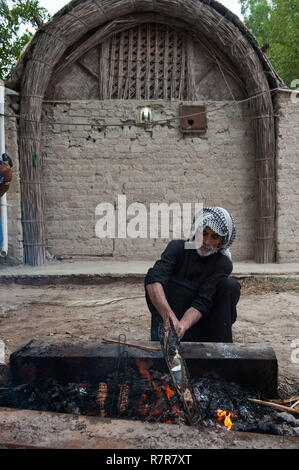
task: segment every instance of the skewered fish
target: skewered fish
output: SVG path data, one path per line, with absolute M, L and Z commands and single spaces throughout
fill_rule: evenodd
M 159 336 L 162 350 L 177 394 L 183 406 L 186 418 L 191 425 L 197 423 L 200 419 L 200 412 L 197 401 L 194 394 L 188 370 L 181 352 L 180 343 L 172 322 L 170 318 L 171 329 L 169 331 L 165 331 L 162 321 L 159 328 Z

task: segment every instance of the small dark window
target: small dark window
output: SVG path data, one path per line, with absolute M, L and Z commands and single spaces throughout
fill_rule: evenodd
M 181 124 L 180 128 L 181 132 L 186 133 L 205 133 L 207 128 L 206 111 L 205 106 L 189 105 L 182 105 L 180 108 Z

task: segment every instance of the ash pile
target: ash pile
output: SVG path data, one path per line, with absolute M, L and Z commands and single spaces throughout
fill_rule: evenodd
M 253 397 L 263 398 L 257 391 L 244 388 L 238 384 L 219 379 L 201 378 L 193 383 L 194 393 L 203 413 L 203 423 L 209 426 L 218 426 L 220 419 L 215 421 L 219 410 L 225 410 L 227 414 L 231 414 L 233 425 L 233 429 L 240 431 L 289 436 L 299 436 L 299 420 L 294 417 L 291 413 L 283 412 L 259 405 L 248 400 L 248 398 Z
M 75 382 L 62 384 L 52 378 L 42 378 L 33 383 L 22 384 L 14 387 L 6 387 L 0 388 L 0 407 L 8 407 L 13 408 L 76 414 L 112 418 L 119 418 L 149 422 L 168 423 L 185 423 L 184 413 L 180 408 L 180 403 L 177 396 L 170 388 L 171 378 L 153 370 L 151 375 L 148 379 L 142 376 L 132 369 L 126 367 L 125 374 L 118 375 L 116 380 L 113 372 L 107 376 L 106 381 L 96 382 Z
M 175 424 L 187 424 L 182 409 L 175 393 L 171 391 L 171 378 L 156 372 L 152 372 L 151 380 L 152 388 L 149 383 L 143 380 L 144 388 L 137 387 L 135 378 L 133 386 L 123 383 L 122 393 L 117 396 L 113 393 L 113 380 L 97 383 L 76 383 L 60 384 L 56 380 L 48 378 L 41 379 L 32 384 L 24 384 L 14 387 L 0 388 L 0 406 L 13 408 L 108 417 L 113 417 L 152 422 Z M 216 429 L 224 426 L 222 416 L 230 416 L 230 428 L 236 431 L 242 431 L 285 436 L 299 436 L 299 421 L 290 413 L 282 412 L 266 407 L 258 405 L 248 400 L 249 397 L 263 398 L 253 390 L 248 390 L 235 383 L 217 379 L 203 378 L 193 381 L 193 389 L 203 419 L 195 426 Z M 117 405 L 118 413 L 114 413 Z

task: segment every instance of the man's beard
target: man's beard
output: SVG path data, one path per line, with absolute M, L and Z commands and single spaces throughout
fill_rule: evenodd
M 214 248 L 208 245 L 205 245 L 203 242 L 202 245 L 197 249 L 197 253 L 202 257 L 207 257 L 215 253 L 216 252 L 216 248 Z

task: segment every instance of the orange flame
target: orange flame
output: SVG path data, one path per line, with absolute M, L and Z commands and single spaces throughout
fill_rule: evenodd
M 223 422 L 227 429 L 228 430 L 230 430 L 233 424 L 233 423 L 231 420 L 231 416 L 235 418 L 238 417 L 232 413 L 228 413 L 227 415 L 227 412 L 220 409 L 219 408 L 216 414 L 217 420 L 219 422 Z
M 163 414 L 159 409 L 155 407 L 161 393 L 164 392 L 167 398 L 168 402 L 170 402 L 170 399 L 174 392 L 167 383 L 166 385 L 163 384 L 159 387 L 151 377 L 149 370 L 148 370 L 145 362 L 138 358 L 137 357 L 136 362 L 138 367 L 141 374 L 146 377 L 149 383 L 153 388 L 155 390 L 156 394 L 155 402 L 152 410 L 148 411 L 149 405 L 145 405 L 144 400 L 145 402 L 146 395 L 142 394 L 139 400 L 139 404 L 140 404 L 145 408 L 141 412 L 142 415 L 149 414 L 157 419 Z M 169 424 L 173 422 L 167 418 L 166 423 Z M 178 413 L 175 414 L 178 416 Z M 170 412 L 170 410 L 167 411 Z M 180 410 L 175 410 L 178 411 Z
M 151 377 L 149 372 L 147 368 L 146 367 L 145 362 L 138 358 L 136 358 L 136 363 L 138 366 L 141 374 L 145 376 L 150 384 L 152 383 Z
M 165 389 L 165 393 L 167 397 L 168 401 L 169 401 L 171 397 L 174 393 L 171 389 L 168 384 L 166 384 Z

